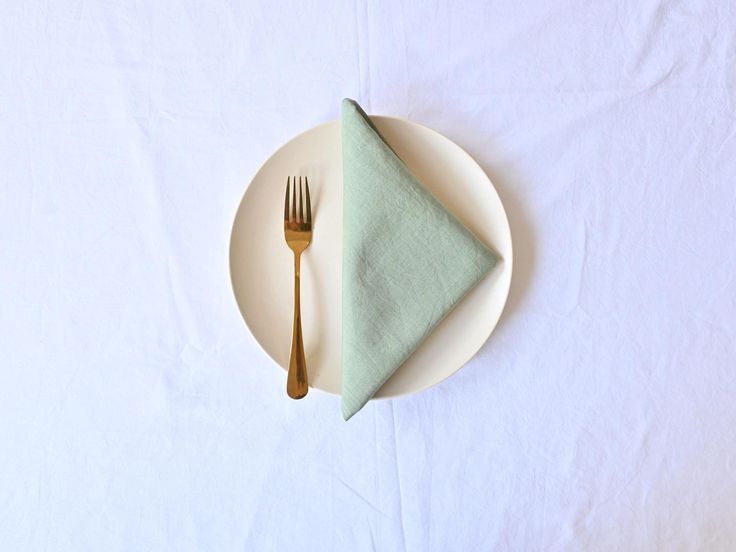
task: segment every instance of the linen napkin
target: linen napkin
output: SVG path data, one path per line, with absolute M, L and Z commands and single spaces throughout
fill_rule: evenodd
M 495 265 L 497 257 L 435 199 L 413 175 L 383 138 L 355 100 L 345 99 L 342 104 L 342 136 L 344 188 L 343 211 L 342 413 L 346 420 L 359 411 L 391 375 L 416 349 L 448 313 Z

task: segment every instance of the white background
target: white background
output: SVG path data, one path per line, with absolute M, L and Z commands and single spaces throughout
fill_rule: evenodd
M 736 541 L 736 6 L 731 1 L 489 2 L 371 2 L 1 1 L 0 12 L 0 545 L 5 551 L 376 550 L 734 550 Z M 442 385 L 408 398 L 370 404 L 347 424 L 341 420 L 338 398 L 314 391 L 300 403 L 285 399 L 285 378 L 247 334 L 228 285 L 228 244 L 231 221 L 248 181 L 268 155 L 299 131 L 337 117 L 343 96 L 355 97 L 369 113 L 402 116 L 437 129 L 469 151 L 491 176 L 510 216 L 516 259 L 510 299 L 496 332 L 473 361 Z

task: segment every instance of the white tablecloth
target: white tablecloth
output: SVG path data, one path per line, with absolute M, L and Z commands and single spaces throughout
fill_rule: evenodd
M 727 0 L 570 2 L 290 2 L 6 2 L 0 5 L 0 539 L 5 551 L 540 550 L 735 550 L 736 540 L 736 4 Z M 247 182 L 269 154 L 299 131 L 337 117 L 343 96 L 355 97 L 370 113 L 403 116 L 437 129 L 469 151 L 491 176 L 509 214 L 515 248 L 514 278 L 507 309 L 491 339 L 462 371 L 437 387 L 404 399 L 372 403 L 347 424 L 341 420 L 338 398 L 314 391 L 300 403 L 285 399 L 285 378 L 248 335 L 231 294 L 228 272 L 229 229 Z

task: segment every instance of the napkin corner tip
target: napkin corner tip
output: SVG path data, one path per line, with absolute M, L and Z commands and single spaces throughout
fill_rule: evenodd
M 349 407 L 343 403 L 341 408 L 343 420 L 347 422 L 357 411 L 354 409 Z
M 348 97 L 344 97 L 341 103 L 341 107 L 342 113 L 343 118 L 347 117 L 353 119 L 361 119 L 366 120 L 368 116 L 358 102 L 354 99 Z

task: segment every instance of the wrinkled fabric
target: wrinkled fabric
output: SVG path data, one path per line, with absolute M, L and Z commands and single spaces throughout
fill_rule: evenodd
M 0 1 L 0 548 L 5 551 L 410 551 L 731 551 L 736 549 L 736 256 L 736 2 L 629 0 L 589 2 L 535 0 L 296 2 L 235 1 L 61 2 Z M 285 399 L 285 377 L 248 334 L 229 288 L 228 251 L 232 220 L 247 183 L 269 155 L 300 131 L 338 118 L 341 98 L 354 97 L 370 114 L 402 116 L 440 131 L 471 154 L 488 173 L 507 210 L 514 246 L 514 271 L 508 305 L 489 341 L 464 368 L 438 386 L 402 399 L 371 401 L 346 424 L 339 415 L 340 398 L 313 390 L 302 402 Z
M 449 312 L 496 264 L 497 256 L 433 197 L 402 162 L 355 101 L 345 98 L 342 103 L 343 224 L 342 331 L 342 413 L 346 420 L 358 412 L 383 384 L 432 332 L 435 327 Z

